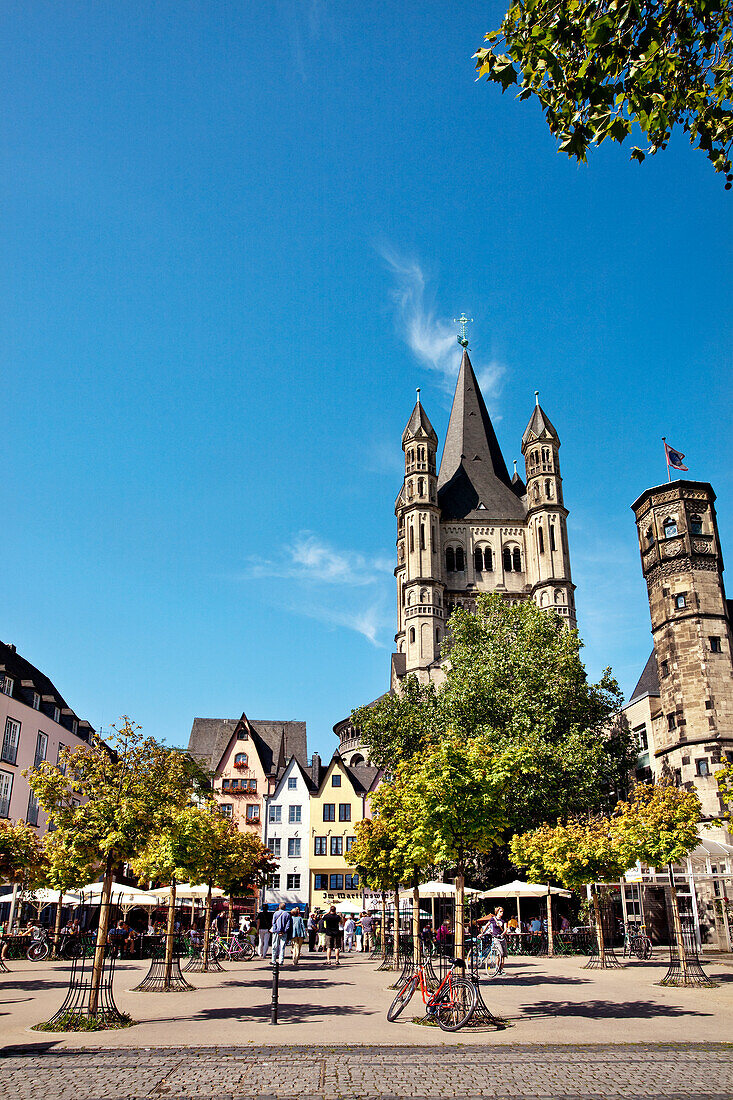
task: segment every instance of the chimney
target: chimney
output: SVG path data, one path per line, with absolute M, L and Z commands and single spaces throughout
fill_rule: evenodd
M 311 765 L 311 772 L 313 780 L 318 785 L 320 777 L 321 758 L 319 754 L 315 752 L 312 754 Z

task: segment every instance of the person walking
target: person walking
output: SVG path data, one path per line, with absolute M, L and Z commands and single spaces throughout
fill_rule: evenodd
M 272 920 L 271 926 L 272 940 L 272 960 L 280 965 L 284 964 L 285 948 L 290 938 L 292 926 L 292 919 L 287 910 L 285 902 L 281 902 Z
M 506 937 L 506 926 L 503 918 L 504 910 L 500 905 L 494 913 L 490 915 L 488 923 L 488 930 L 492 938 L 492 944 L 498 949 L 499 957 L 498 967 L 496 977 L 502 977 L 507 954 Z
M 373 923 L 372 917 L 368 912 L 364 911 L 361 915 L 362 938 L 361 947 L 363 952 L 369 951 L 372 945 Z
M 308 917 L 307 925 L 308 941 L 308 949 L 309 953 L 315 953 L 316 943 L 318 933 L 318 920 L 317 915 L 313 912 L 311 912 Z
M 318 952 L 326 950 L 326 935 L 325 915 L 321 914 L 318 921 Z
M 259 957 L 263 959 L 267 957 L 272 925 L 272 914 L 263 906 L 258 913 L 255 923 L 257 929 L 259 942 L 258 951 Z
M 291 931 L 292 959 L 294 968 L 298 967 L 303 944 L 306 936 L 306 927 L 299 909 L 295 908 L 291 913 L 292 926 Z
M 327 944 L 327 963 L 331 966 L 332 958 L 332 953 L 335 948 L 335 964 L 340 966 L 341 926 L 341 920 L 336 911 L 335 906 L 331 906 L 329 911 L 324 918 L 325 936 Z
M 344 952 L 351 952 L 354 950 L 355 942 L 356 924 L 352 915 L 350 913 L 346 919 L 343 926 L 344 938 Z

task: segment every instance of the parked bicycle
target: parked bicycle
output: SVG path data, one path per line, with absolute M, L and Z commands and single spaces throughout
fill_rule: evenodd
M 38 962 L 44 961 L 49 958 L 52 948 L 47 929 L 39 928 L 26 952 L 26 957 L 29 961 Z M 58 957 L 68 960 L 79 957 L 83 951 L 83 945 L 79 936 L 62 936 L 59 942 Z
M 249 938 L 244 937 L 240 938 L 235 932 L 228 943 L 217 933 L 211 939 L 209 947 L 210 956 L 215 959 L 226 959 L 230 961 L 249 961 L 254 958 L 255 952 L 254 946 Z
M 394 1023 L 411 999 L 416 990 L 420 989 L 427 1017 L 437 1020 L 442 1031 L 455 1032 L 468 1024 L 476 1007 L 478 994 L 476 987 L 469 979 L 456 972 L 460 969 L 464 969 L 464 963 L 459 959 L 453 959 L 450 967 L 436 990 L 431 992 L 424 965 L 418 966 L 417 971 L 407 979 L 395 997 L 387 1012 L 387 1020 Z
M 651 940 L 646 934 L 644 925 L 642 924 L 630 927 L 622 925 L 624 934 L 623 953 L 623 957 L 634 955 L 641 961 L 645 961 L 651 958 L 653 951 Z

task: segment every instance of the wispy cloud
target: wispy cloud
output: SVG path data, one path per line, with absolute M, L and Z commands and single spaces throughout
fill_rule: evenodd
M 392 296 L 395 305 L 397 326 L 400 336 L 421 363 L 439 376 L 445 388 L 452 391 L 461 361 L 461 350 L 456 341 L 456 324 L 446 316 L 440 316 L 431 302 L 428 279 L 422 266 L 416 259 L 403 256 L 390 246 L 382 244 L 378 250 L 394 280 Z M 485 399 L 490 402 L 496 398 L 504 368 L 497 360 L 476 361 L 472 352 L 472 361 Z
M 361 635 L 377 648 L 387 648 L 386 642 L 379 639 L 384 637 L 392 624 L 392 619 L 386 615 L 383 601 L 378 601 L 360 610 L 353 610 L 333 608 L 322 605 L 297 604 L 292 607 L 293 611 L 323 623 L 337 627 L 344 627 Z
M 301 532 L 293 541 L 292 545 L 285 547 L 275 558 L 267 560 L 253 558 L 247 564 L 239 579 L 252 579 L 270 577 L 307 581 L 330 585 L 362 586 L 375 584 L 393 571 L 393 562 L 377 557 L 370 558 L 355 551 L 336 549 L 309 532 Z

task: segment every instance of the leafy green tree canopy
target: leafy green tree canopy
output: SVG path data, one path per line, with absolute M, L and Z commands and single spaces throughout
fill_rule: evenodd
M 558 881 L 568 889 L 576 889 L 584 885 L 600 881 L 617 880 L 635 860 L 624 855 L 614 836 L 610 821 L 604 817 L 576 818 L 554 826 L 544 825 L 527 833 L 515 836 L 511 843 L 511 857 L 516 866 L 528 868 L 530 880 L 542 882 L 550 879 Z
M 43 849 L 34 829 L 26 823 L 21 821 L 16 822 L 2 821 L 0 825 L 0 881 L 19 885 L 25 890 L 33 890 L 45 884 L 47 866 Z
M 650 143 L 645 151 L 635 146 L 630 153 L 636 161 L 665 148 L 675 127 L 681 127 L 693 145 L 705 152 L 716 171 L 726 173 L 726 189 L 730 189 L 732 177 L 730 154 L 733 137 L 733 7 L 729 0 L 519 0 L 511 4 L 498 29 L 486 34 L 487 45 L 474 55 L 478 74 L 500 84 L 503 90 L 519 84 L 519 100 L 536 96 L 562 152 L 585 162 L 589 146 L 609 140 L 622 143 L 637 125 Z
M 726 820 L 733 826 L 733 762 L 716 771 L 715 777 L 723 804 L 722 818 Z
M 657 869 L 683 860 L 699 843 L 698 825 L 701 817 L 701 804 L 695 791 L 677 787 L 669 782 L 636 784 L 629 801 L 619 803 L 611 823 L 616 844 L 623 853 L 629 866 L 639 860 Z

